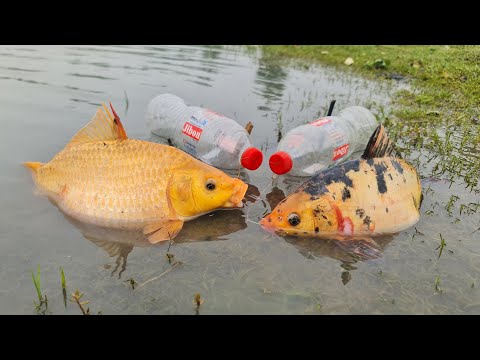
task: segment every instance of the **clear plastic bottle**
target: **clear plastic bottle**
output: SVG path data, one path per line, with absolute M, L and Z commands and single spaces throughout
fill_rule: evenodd
M 231 170 L 244 168 L 255 171 L 262 163 L 263 155 L 261 151 L 251 145 L 248 132 L 235 121 L 208 109 L 186 105 L 183 99 L 171 94 L 160 94 L 151 100 L 147 107 L 146 118 L 147 126 L 152 133 L 168 140 L 173 145 L 208 164 L 222 169 Z
M 368 109 L 358 106 L 344 108 L 337 116 L 329 116 L 323 117 L 304 125 L 294 128 L 287 133 L 278 144 L 277 151 L 269 158 L 269 166 L 274 173 L 280 175 L 288 173 L 297 176 L 309 176 L 328 167 L 339 163 L 349 158 L 351 154 L 364 149 L 370 137 L 378 125 L 376 118 Z

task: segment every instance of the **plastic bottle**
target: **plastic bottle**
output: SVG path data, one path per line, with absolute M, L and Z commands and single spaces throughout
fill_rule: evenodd
M 153 134 L 168 139 L 170 144 L 211 165 L 222 169 L 231 170 L 244 168 L 255 171 L 262 163 L 263 155 L 261 151 L 251 145 L 248 132 L 235 121 L 208 109 L 192 106 L 187 106 L 183 100 L 177 96 L 170 94 L 161 94 L 152 99 L 148 105 L 146 115 L 147 126 Z
M 344 161 L 349 158 L 351 154 L 364 149 L 370 137 L 378 125 L 376 118 L 368 109 L 358 106 L 344 108 L 337 116 L 329 116 L 323 117 L 304 125 L 294 128 L 287 133 L 278 144 L 277 151 L 269 158 L 269 166 L 275 174 L 280 175 L 288 173 L 297 176 L 309 176 L 328 167 Z

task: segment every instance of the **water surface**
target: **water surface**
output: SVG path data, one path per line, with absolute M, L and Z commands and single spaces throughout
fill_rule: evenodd
M 177 94 L 191 104 L 204 106 L 237 120 L 243 126 L 249 121 L 254 124 L 252 139 L 268 158 L 275 150 L 279 137 L 290 129 L 325 114 L 331 99 L 337 99 L 336 110 L 352 105 L 366 106 L 379 116 L 391 108 L 390 96 L 405 84 L 392 81 L 375 82 L 362 79 L 347 72 L 319 66 L 292 66 L 264 60 L 261 55 L 238 47 L 204 46 L 1 46 L 0 51 L 0 167 L 0 183 L 3 207 L 0 219 L 0 313 L 34 314 L 35 290 L 30 273 L 40 264 L 43 290 L 49 298 L 49 314 L 81 313 L 72 303 L 63 304 L 59 268 L 64 267 L 68 295 L 76 289 L 83 291 L 92 311 L 107 314 L 195 314 L 193 298 L 197 292 L 205 300 L 199 314 L 453 314 L 476 313 L 480 310 L 479 275 L 480 265 L 479 218 L 477 214 L 449 215 L 444 206 L 453 194 L 478 204 L 478 195 L 470 193 L 461 183 L 452 185 L 443 179 L 424 179 L 425 199 L 422 205 L 422 217 L 416 228 L 378 240 L 378 249 L 365 258 L 363 248 L 345 248 L 334 242 L 305 239 L 282 238 L 265 232 L 255 223 L 283 198 L 299 185 L 299 179 L 284 177 L 273 181 L 267 161 L 255 172 L 246 171 L 240 175 L 251 185 L 244 209 L 211 213 L 186 224 L 169 251 L 180 264 L 160 277 L 133 291 L 129 279 L 141 284 L 162 274 L 172 266 L 167 257 L 168 242 L 150 246 L 133 235 L 107 233 L 101 241 L 92 236 L 91 231 L 65 218 L 49 201 L 35 195 L 30 174 L 20 164 L 25 161 L 49 161 L 92 116 L 100 102 L 112 101 L 130 138 L 152 139 L 145 126 L 144 112 L 150 99 L 163 91 Z M 429 166 L 424 155 L 420 156 L 420 172 L 427 174 Z M 438 260 L 440 233 L 448 245 Z

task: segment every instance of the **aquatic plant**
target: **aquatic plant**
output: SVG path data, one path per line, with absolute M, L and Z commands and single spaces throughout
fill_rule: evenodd
M 80 301 L 84 294 L 85 293 L 80 293 L 78 289 L 73 293 L 72 292 L 71 297 L 70 301 L 72 302 L 75 302 L 79 307 L 83 314 L 84 315 L 90 315 L 90 310 L 89 308 L 85 309 L 84 306 L 90 303 L 90 301 Z
M 196 316 L 197 315 L 199 315 L 199 312 L 200 306 L 204 303 L 204 299 L 202 299 L 200 293 L 196 293 L 194 296 L 194 300 L 193 301 L 195 305 Z
M 45 315 L 48 309 L 48 300 L 46 294 L 42 296 L 41 287 L 41 280 L 40 276 L 41 274 L 40 270 L 40 266 L 39 264 L 37 268 L 37 272 L 36 277 L 32 271 L 32 279 L 37 292 L 38 299 L 39 303 L 38 304 L 34 301 L 35 308 L 37 312 L 37 313 Z
M 61 279 L 62 292 L 65 309 L 67 307 L 67 303 L 66 286 L 65 274 L 64 273 L 63 267 L 60 267 Z

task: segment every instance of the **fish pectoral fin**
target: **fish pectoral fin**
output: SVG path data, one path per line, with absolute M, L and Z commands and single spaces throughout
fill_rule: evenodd
M 128 139 L 119 117 L 113 109 L 112 105 L 110 104 L 113 114 L 108 109 L 103 103 L 101 108 L 99 107 L 95 115 L 86 126 L 79 130 L 70 141 L 67 146 L 70 146 L 85 143 L 113 140 Z
M 359 259 L 363 261 L 377 258 L 381 256 L 382 250 L 381 246 L 377 242 L 371 238 L 367 237 L 361 237 L 363 238 L 356 239 L 339 241 L 338 243 L 339 247 L 352 256 Z
M 183 227 L 184 221 L 180 220 L 168 220 L 152 224 L 146 226 L 143 230 L 144 235 L 146 235 L 150 243 L 154 244 L 161 241 L 170 240 L 174 238 Z

